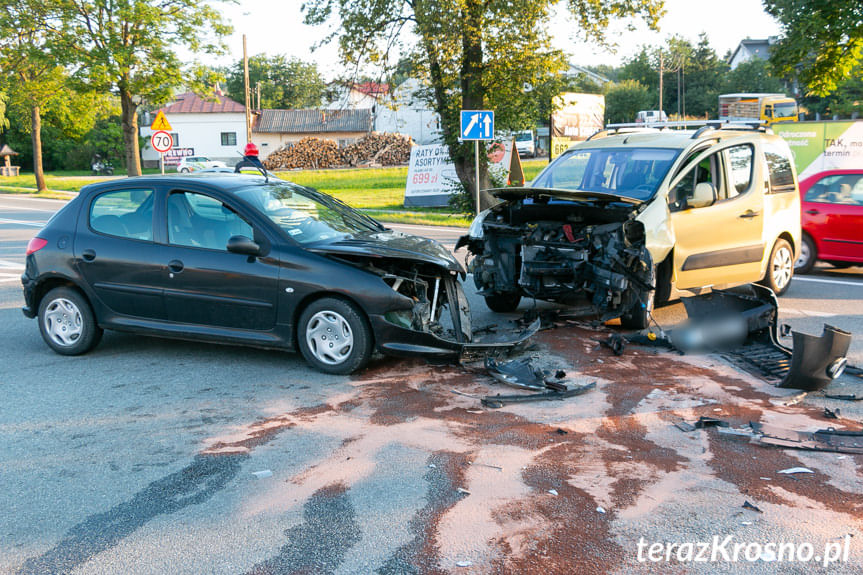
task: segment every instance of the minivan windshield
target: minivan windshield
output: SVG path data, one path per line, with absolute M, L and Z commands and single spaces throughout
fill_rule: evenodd
M 304 244 L 327 240 L 352 238 L 383 230 L 376 221 L 336 199 L 309 188 L 271 181 L 265 184 L 245 188 L 235 191 L 236 195 L 249 203 L 279 226 L 288 236 L 299 243 Z
M 679 153 L 678 149 L 621 147 L 622 148 L 572 149 L 563 154 L 548 166 L 532 183 L 532 187 L 613 194 L 639 200 L 647 200 L 653 196 Z

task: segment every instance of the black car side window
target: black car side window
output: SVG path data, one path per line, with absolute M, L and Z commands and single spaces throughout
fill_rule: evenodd
M 220 201 L 206 195 L 190 192 L 172 192 L 168 198 L 167 210 L 168 236 L 169 244 L 226 251 L 227 242 L 231 236 L 238 235 L 254 238 L 253 228 L 228 206 Z
M 153 190 L 133 189 L 131 190 L 120 190 L 101 194 L 94 199 L 90 206 L 89 219 L 89 226 L 93 231 L 107 235 L 139 240 L 152 241 L 153 237 Z

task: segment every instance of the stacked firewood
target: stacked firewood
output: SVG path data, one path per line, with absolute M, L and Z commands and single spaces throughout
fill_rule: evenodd
M 344 163 L 351 166 L 358 166 L 367 164 L 388 166 L 405 164 L 409 162 L 412 143 L 411 137 L 402 134 L 384 133 L 371 133 L 355 143 L 346 147 L 341 150 Z
M 407 164 L 409 160 L 412 143 L 411 137 L 402 134 L 370 133 L 355 143 L 340 149 L 335 141 L 308 137 L 294 143 L 289 143 L 269 155 L 264 161 L 265 167 L 270 170 L 285 169 L 316 169 L 343 166 L 386 166 Z
M 336 167 L 342 164 L 341 154 L 335 141 L 306 137 L 295 143 L 290 143 L 271 153 L 263 162 L 266 168 L 270 170 L 304 168 L 312 169 Z

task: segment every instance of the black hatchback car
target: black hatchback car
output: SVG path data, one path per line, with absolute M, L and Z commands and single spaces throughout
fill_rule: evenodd
M 57 353 L 77 356 L 96 346 L 105 329 L 194 340 L 300 350 L 310 364 L 327 373 L 348 374 L 362 367 L 375 350 L 392 355 L 420 355 L 446 361 L 459 357 L 471 340 L 469 312 L 460 281 L 465 272 L 451 253 L 433 240 L 397 233 L 330 196 L 278 179 L 238 174 L 204 174 L 200 175 L 137 177 L 87 186 L 49 221 L 28 246 L 23 282 L 27 317 L 37 317 L 43 340 Z

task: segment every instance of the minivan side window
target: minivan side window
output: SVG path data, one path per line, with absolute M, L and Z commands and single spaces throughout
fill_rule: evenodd
M 791 159 L 789 157 L 789 152 L 771 142 L 767 142 L 764 148 L 765 157 L 769 174 L 770 186 L 770 193 L 794 192 L 796 188 L 794 182 Z
M 680 211 L 688 208 L 688 200 L 693 196 L 696 185 L 700 183 L 710 183 L 714 190 L 714 201 L 723 187 L 719 153 L 716 153 L 701 160 L 698 165 L 687 168 L 687 175 L 673 188 L 669 191 L 668 200 L 670 212 Z
M 743 145 L 731 147 L 726 150 L 726 157 L 730 174 L 730 181 L 727 190 L 727 199 L 733 198 L 745 192 L 749 189 L 752 180 L 754 151 L 754 146 L 747 144 Z
M 172 192 L 168 198 L 167 210 L 168 238 L 169 244 L 226 251 L 228 239 L 235 235 L 243 235 L 250 238 L 254 237 L 252 227 L 227 205 L 207 195 L 190 192 Z
M 90 206 L 89 219 L 89 226 L 93 231 L 103 234 L 118 237 L 148 241 L 153 241 L 153 191 L 144 189 L 126 189 L 101 194 L 94 199 Z

